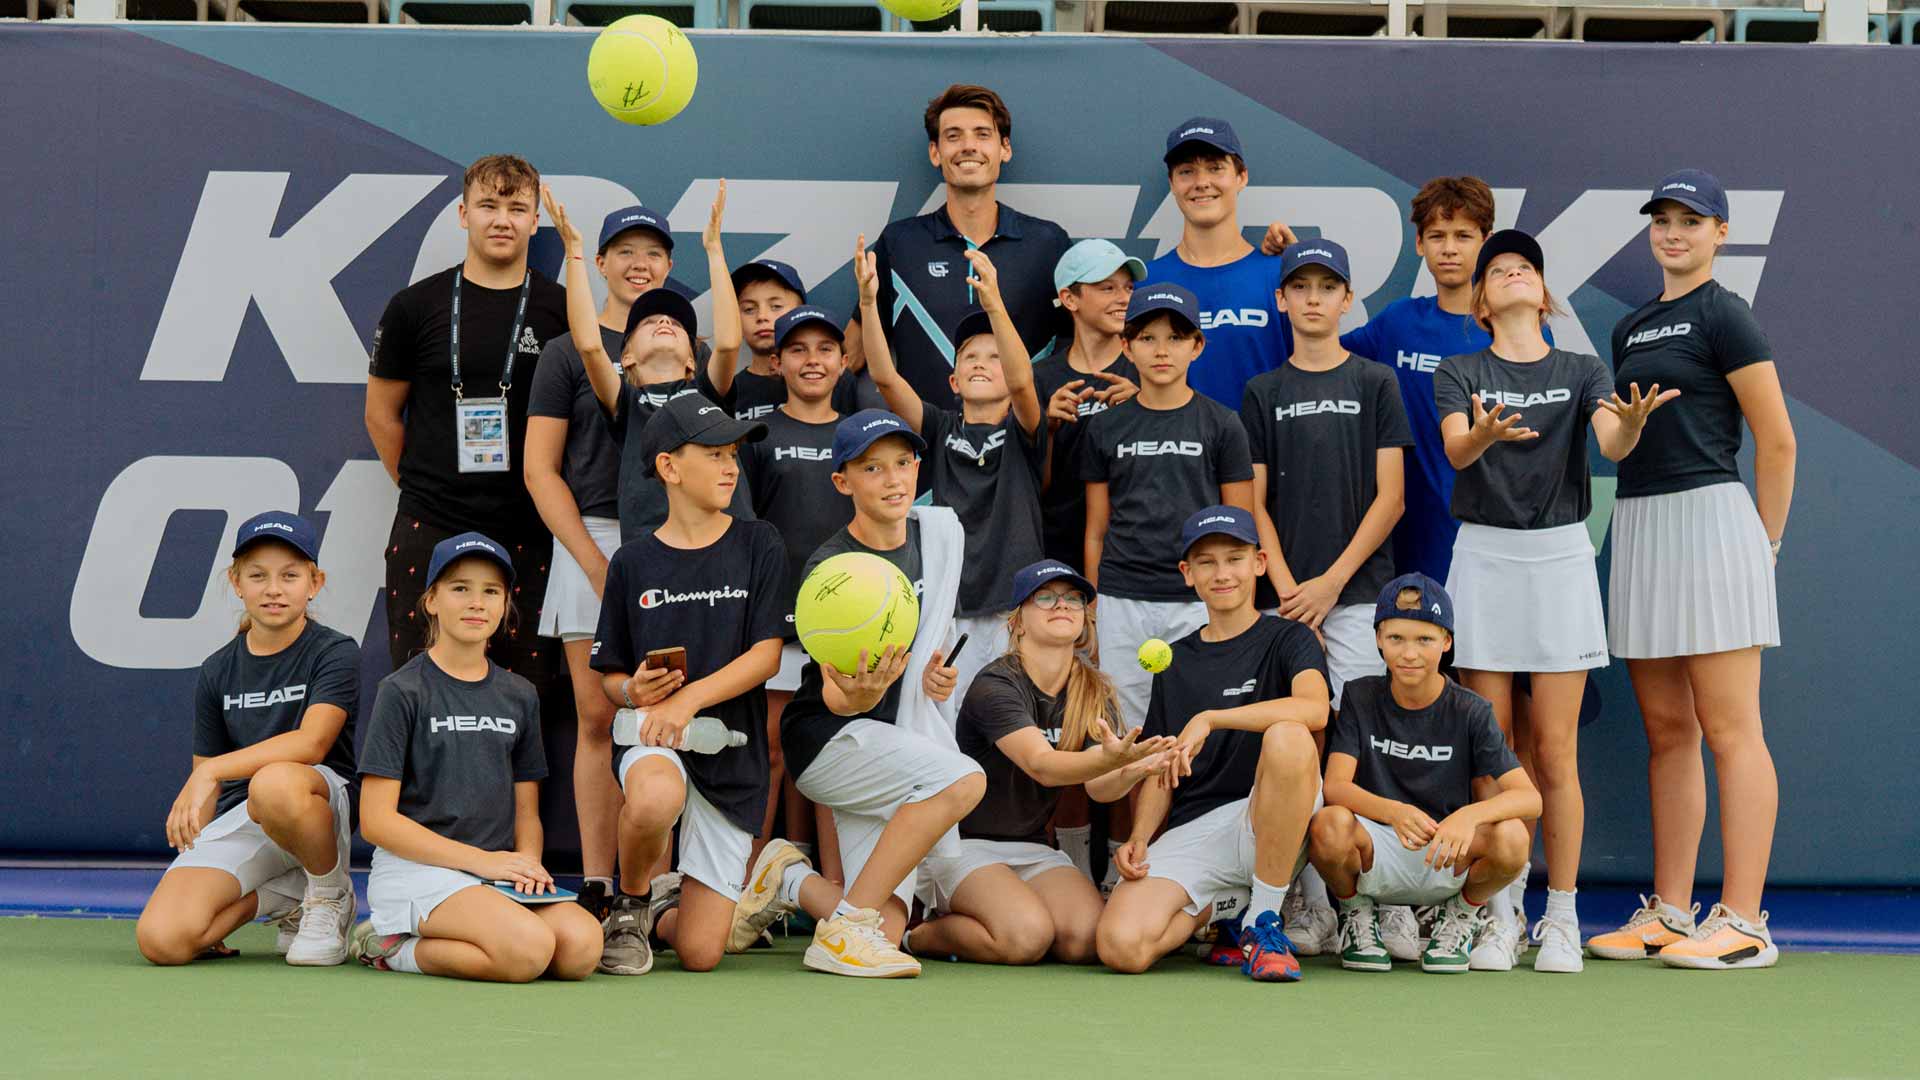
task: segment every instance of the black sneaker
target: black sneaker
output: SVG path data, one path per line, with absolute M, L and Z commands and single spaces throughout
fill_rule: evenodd
M 597 880 L 588 882 L 578 891 L 577 903 L 591 914 L 598 921 L 604 923 L 611 910 L 612 902 L 610 891 L 606 884 Z

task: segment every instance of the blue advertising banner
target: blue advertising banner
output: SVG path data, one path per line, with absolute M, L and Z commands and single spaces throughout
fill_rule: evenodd
M 1572 310 L 1552 327 L 1560 346 L 1607 355 L 1612 324 L 1659 289 L 1638 206 L 1657 177 L 1682 165 L 1712 169 L 1732 190 L 1733 226 L 1720 280 L 1751 300 L 1774 345 L 1800 443 L 1797 501 L 1778 577 L 1785 646 L 1767 654 L 1763 704 L 1783 790 L 1773 878 L 1784 883 L 1920 882 L 1920 825 L 1906 807 L 1912 749 L 1900 627 L 1913 628 L 1907 537 L 1920 530 L 1920 432 L 1905 357 L 1920 255 L 1910 177 L 1920 163 L 1920 50 L 1440 42 L 694 35 L 703 77 L 689 109 L 656 129 L 617 125 L 589 97 L 584 74 L 589 32 L 34 24 L 0 28 L 0 188 L 0 279 L 14 374 L 0 443 L 6 523 L 0 561 L 15 644 L 4 657 L 0 782 L 10 808 L 0 850 L 156 852 L 189 755 L 193 669 L 231 634 L 240 609 L 222 577 L 232 526 L 259 509 L 296 508 L 323 526 L 321 619 L 367 643 L 369 680 L 385 669 L 382 546 L 397 498 L 361 422 L 368 342 L 389 295 L 461 258 L 457 177 L 473 157 L 508 150 L 530 158 L 581 222 L 635 200 L 663 209 L 692 242 L 721 177 L 729 181 L 726 247 L 733 263 L 764 255 L 792 262 L 829 309 L 850 309 L 852 240 L 939 202 L 920 123 L 923 103 L 952 81 L 983 81 L 1003 93 L 1015 115 L 1002 201 L 1148 258 L 1173 246 L 1181 229 L 1160 159 L 1164 131 L 1194 113 L 1230 118 L 1247 147 L 1246 225 L 1277 220 L 1342 241 L 1353 255 L 1356 323 L 1400 296 L 1431 292 L 1406 221 L 1408 199 L 1428 176 L 1474 172 L 1498 190 L 1499 220 L 1535 231 L 1550 255 L 1549 286 Z M 1622 664 L 1598 673 L 1606 711 L 1583 735 L 1587 876 L 1639 882 L 1649 874 L 1644 738 Z M 1596 537 L 1604 537 L 1613 477 L 1596 456 Z M 535 239 L 535 264 L 557 275 L 561 251 L 549 230 Z M 1717 825 L 1710 814 L 1702 873 L 1718 874 Z M 675 276 L 705 288 L 699 259 L 684 259 Z M 548 803 L 569 819 L 570 791 L 556 782 Z M 547 717 L 547 731 L 570 738 L 571 717 Z

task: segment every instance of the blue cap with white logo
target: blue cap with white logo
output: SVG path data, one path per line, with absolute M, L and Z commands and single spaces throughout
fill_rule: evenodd
M 788 336 L 795 330 L 803 326 L 817 324 L 833 336 L 835 340 L 844 342 L 844 331 L 838 322 L 822 308 L 810 305 L 802 305 L 782 313 L 776 321 L 774 329 L 776 350 L 783 346 Z
M 1678 202 L 1696 211 L 1725 221 L 1729 220 L 1727 196 L 1719 180 L 1710 173 L 1695 169 L 1684 169 L 1675 172 L 1662 179 L 1640 210 L 1643 215 L 1653 213 L 1658 203 L 1668 200 Z
M 1106 239 L 1091 238 L 1082 240 L 1071 246 L 1057 262 L 1053 272 L 1053 281 L 1056 291 L 1075 285 L 1101 282 L 1123 268 L 1127 269 L 1135 283 L 1145 279 L 1147 272 L 1143 260 L 1129 256 L 1118 246 Z
M 237 531 L 232 556 L 237 558 L 247 548 L 259 541 L 275 540 L 293 547 L 309 560 L 317 561 L 318 541 L 317 531 L 310 522 L 296 514 L 284 511 L 267 511 L 251 517 L 242 523 Z
M 600 234 L 597 252 L 604 254 L 608 246 L 622 233 L 635 229 L 647 230 L 655 234 L 662 240 L 668 252 L 672 251 L 674 243 L 669 222 L 665 215 L 659 214 L 642 205 L 637 204 L 616 210 L 605 217 Z
M 1195 512 L 1186 519 L 1182 529 L 1181 549 L 1183 556 L 1200 540 L 1211 535 L 1225 535 L 1246 544 L 1259 545 L 1259 536 L 1251 513 L 1242 508 L 1217 504 Z
M 1198 301 L 1194 294 L 1181 286 L 1166 282 L 1156 282 L 1136 288 L 1130 300 L 1126 315 L 1126 323 L 1131 325 L 1164 311 L 1179 317 L 1189 326 L 1197 329 L 1200 325 Z
M 896 435 L 905 438 L 917 453 L 925 451 L 927 445 L 924 439 L 895 414 L 881 409 L 866 409 L 851 415 L 840 421 L 835 431 L 833 447 L 833 466 L 837 470 L 863 453 L 875 442 L 882 438 Z
M 1351 282 L 1348 253 L 1343 246 L 1329 239 L 1321 238 L 1313 240 L 1300 241 L 1287 248 L 1282 256 L 1280 278 L 1283 283 L 1302 268 L 1312 265 L 1324 267 L 1346 282 Z
M 1437 626 L 1451 634 L 1454 630 L 1453 602 L 1444 587 L 1426 575 L 1416 572 L 1399 576 L 1387 584 L 1378 595 L 1373 623 L 1376 628 L 1387 620 L 1400 618 L 1423 621 Z M 1402 593 L 1409 590 L 1417 592 L 1417 597 L 1400 598 Z
M 797 270 L 789 264 L 777 260 L 761 258 L 751 261 L 733 270 L 730 277 L 736 292 L 743 290 L 746 285 L 756 281 L 767 280 L 775 281 L 798 294 L 803 304 L 808 297 Z
M 1017 570 L 1013 579 L 1010 607 L 1017 608 L 1038 589 L 1053 582 L 1062 581 L 1069 583 L 1090 602 L 1096 597 L 1096 590 L 1087 580 L 1064 562 L 1051 559 L 1045 559 Z
M 511 586 L 515 578 L 515 571 L 511 558 L 502 546 L 490 538 L 478 532 L 465 532 L 439 542 L 433 549 L 427 571 L 426 586 L 431 587 L 448 567 L 457 560 L 472 556 L 487 558 L 496 563 L 502 570 L 507 584 Z
M 1199 143 L 1226 154 L 1244 157 L 1236 132 L 1228 122 L 1222 119 L 1207 117 L 1193 117 L 1176 126 L 1168 133 L 1163 161 L 1170 163 L 1180 148 L 1190 143 Z

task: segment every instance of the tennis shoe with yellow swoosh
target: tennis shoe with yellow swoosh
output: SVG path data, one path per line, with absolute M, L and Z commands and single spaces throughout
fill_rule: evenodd
M 814 970 L 841 975 L 872 978 L 916 978 L 922 969 L 919 962 L 892 945 L 883 934 L 881 913 L 872 909 L 858 909 L 849 914 L 836 914 L 818 924 L 813 940 L 804 954 L 804 965 Z
M 812 865 L 795 845 L 784 839 L 773 839 L 766 844 L 750 870 L 746 886 L 737 900 L 726 949 L 728 953 L 745 953 L 775 921 L 793 912 L 794 907 L 782 899 L 782 885 L 785 873 L 793 865 Z

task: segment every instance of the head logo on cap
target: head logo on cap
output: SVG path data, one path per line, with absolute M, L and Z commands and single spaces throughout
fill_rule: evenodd
M 267 521 L 254 526 L 252 532 L 257 533 L 263 530 L 272 529 L 292 534 L 294 530 L 290 525 L 276 521 Z
M 1180 132 L 1177 138 L 1183 139 L 1196 134 L 1205 134 L 1209 135 L 1216 134 L 1215 130 L 1211 127 L 1198 126 L 1188 128 Z
M 1213 524 L 1235 524 L 1235 519 L 1225 516 L 1209 516 L 1196 523 L 1197 526 L 1203 526 Z
M 455 546 L 454 550 L 458 551 L 476 547 L 482 548 L 490 552 L 497 550 L 493 546 L 482 540 L 468 540 Z
M 1692 192 L 1697 192 L 1698 188 L 1692 184 L 1675 181 L 1662 186 L 1662 190 L 1669 190 L 1680 189 Z
M 1300 252 L 1300 256 L 1305 256 L 1316 255 L 1328 258 L 1334 258 L 1333 253 L 1323 248 L 1308 248 Z
M 862 427 L 863 431 L 883 426 L 891 427 L 898 426 L 897 422 L 889 418 L 881 418 L 869 422 Z
M 1148 301 L 1166 301 L 1178 304 L 1184 304 L 1184 299 L 1174 294 L 1163 292 L 1150 293 L 1145 299 Z

